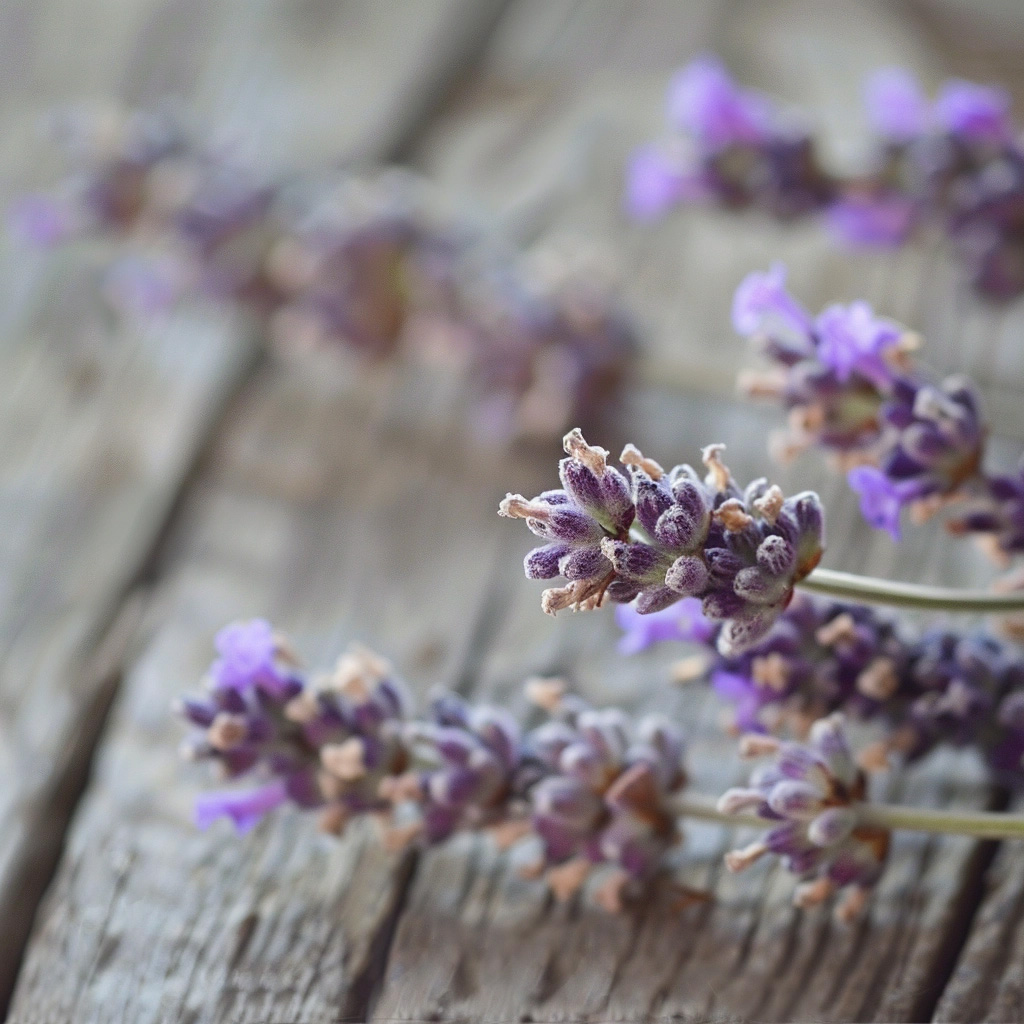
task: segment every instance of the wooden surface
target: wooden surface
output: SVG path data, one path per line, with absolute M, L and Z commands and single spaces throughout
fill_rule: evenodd
M 206 775 L 178 764 L 169 700 L 200 677 L 215 629 L 234 618 L 264 613 L 290 633 L 310 665 L 324 664 L 354 637 L 387 653 L 421 695 L 436 680 L 526 713 L 518 688 L 529 672 L 566 672 L 592 701 L 672 711 L 688 723 L 696 787 L 716 792 L 744 771 L 718 729 L 719 706 L 705 690 L 668 685 L 669 651 L 618 659 L 609 615 L 543 617 L 538 586 L 520 578 L 526 535 L 493 514 L 503 492 L 551 486 L 557 450 L 488 454 L 452 433 L 451 394 L 437 381 L 394 372 L 385 383 L 356 379 L 330 354 L 259 360 L 245 319 L 196 307 L 147 332 L 113 327 L 93 298 L 95 252 L 28 260 L 0 250 L 0 526 L 0 1001 L 15 1022 L 311 1021 L 1012 1020 L 1024 1015 L 1024 879 L 1015 847 L 900 836 L 890 869 L 864 920 L 850 930 L 790 905 L 791 879 L 771 867 L 724 877 L 720 855 L 736 838 L 708 825 L 690 828 L 678 873 L 716 898 L 677 914 L 659 907 L 610 918 L 584 900 L 560 907 L 483 838 L 463 837 L 421 856 L 384 854 L 369 828 L 327 840 L 297 814 L 284 814 L 240 840 L 224 826 L 196 833 L 188 804 Z M 744 354 L 728 328 L 729 295 L 744 272 L 783 258 L 808 305 L 861 296 L 925 332 L 936 361 L 982 379 L 1007 461 L 1024 439 L 1024 302 L 993 311 L 959 288 L 941 251 L 851 258 L 828 247 L 814 225 L 782 230 L 760 220 L 692 210 L 650 230 L 626 225 L 618 208 L 622 162 L 631 145 L 656 131 L 667 74 L 703 48 L 721 51 L 747 81 L 813 108 L 832 133 L 838 160 L 859 140 L 851 108 L 863 71 L 882 63 L 906 62 L 931 79 L 990 66 L 1009 76 L 1016 66 L 983 34 L 960 56 L 956 5 L 714 0 L 508 0 L 366 0 L 212 5 L 146 1 L 25 3 L 5 7 L 1 155 L 6 190 L 35 179 L 30 121 L 47 103 L 78 93 L 140 101 L 177 90 L 216 124 L 244 123 L 272 161 L 364 160 L 402 154 L 473 208 L 506 223 L 537 209 L 535 229 L 583 231 L 612 247 L 668 387 L 638 384 L 627 398 L 628 437 L 664 460 L 694 460 L 702 443 L 724 439 L 739 478 L 763 471 L 763 438 L 776 417 L 732 400 L 731 379 Z M 969 545 L 939 545 L 930 530 L 914 531 L 899 548 L 864 527 L 845 488 L 810 457 L 776 475 L 782 485 L 819 488 L 830 509 L 829 565 L 923 580 L 984 581 L 991 572 Z M 887 787 L 890 797 L 980 807 L 995 799 L 970 757 L 940 754 Z M 1004 45 L 1013 13 L 987 4 Z M 624 439 L 621 426 L 598 440 L 612 448 Z

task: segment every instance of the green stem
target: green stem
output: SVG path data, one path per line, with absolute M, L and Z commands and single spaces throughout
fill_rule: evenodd
M 994 812 L 984 812 L 956 811 L 889 805 L 864 804 L 859 810 L 863 823 L 894 830 L 898 829 L 939 834 L 963 835 L 989 839 L 1024 839 L 1024 816 Z
M 937 834 L 962 835 L 985 839 L 1024 839 L 1024 816 L 1004 813 L 938 810 L 905 806 L 863 803 L 856 806 L 862 823 L 887 829 L 923 832 Z M 673 801 L 674 812 L 683 819 L 707 821 L 733 827 L 764 829 L 775 827 L 780 822 L 766 820 L 752 814 L 730 814 L 719 811 L 714 800 L 698 794 L 686 794 Z
M 802 589 L 846 600 L 920 610 L 988 614 L 999 612 L 1024 612 L 1024 592 L 1002 594 L 890 581 L 833 570 L 818 568 L 796 585 Z

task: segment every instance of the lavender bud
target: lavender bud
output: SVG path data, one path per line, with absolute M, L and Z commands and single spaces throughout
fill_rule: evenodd
M 686 596 L 696 596 L 702 592 L 707 585 L 709 577 L 708 569 L 703 560 L 696 556 L 684 555 L 676 559 L 665 574 L 665 585 L 677 593 Z
M 524 567 L 527 578 L 534 579 L 549 579 L 559 576 L 559 562 L 573 550 L 566 544 L 547 544 L 530 551 L 524 558 Z

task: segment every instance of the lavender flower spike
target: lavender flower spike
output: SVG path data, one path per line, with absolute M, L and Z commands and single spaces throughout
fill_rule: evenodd
M 545 591 L 541 607 L 551 615 L 564 608 L 587 609 L 599 607 L 606 598 L 618 603 L 633 603 L 639 615 L 656 613 L 688 597 L 700 598 L 704 617 L 724 623 L 717 639 L 722 652 L 739 651 L 762 638 L 791 599 L 794 585 L 814 569 L 823 553 L 824 523 L 820 499 L 810 491 L 788 499 L 762 478 L 741 491 L 721 459 L 722 445 L 710 445 L 703 451 L 707 475 L 703 480 L 691 466 L 681 464 L 668 472 L 629 444 L 620 458 L 631 474 L 632 491 L 623 491 L 623 475 L 607 465 L 607 451 L 587 445 L 577 430 L 564 438 L 570 457 L 561 463 L 563 490 L 545 492 L 531 502 L 519 495 L 508 495 L 498 511 L 504 516 L 526 519 L 530 530 L 549 542 L 526 555 L 526 575 L 532 578 L 565 577 L 567 585 Z
M 206 794 L 196 800 L 195 822 L 204 829 L 226 816 L 242 834 L 286 802 L 319 811 L 321 828 L 336 835 L 357 815 L 372 814 L 385 824 L 385 842 L 393 848 L 412 842 L 435 845 L 462 829 L 487 829 L 503 844 L 533 834 L 543 851 L 538 868 L 559 898 L 569 898 L 595 866 L 604 865 L 606 877 L 597 897 L 606 907 L 618 909 L 624 897 L 639 893 L 660 872 L 667 851 L 680 840 L 673 800 L 685 785 L 682 737 L 671 723 L 652 717 L 634 723 L 620 710 L 594 710 L 554 680 L 534 680 L 526 690 L 553 718 L 524 736 L 513 718 L 501 709 L 471 706 L 454 694 L 439 691 L 425 716 L 412 717 L 405 693 L 386 662 L 365 648 L 351 647 L 330 674 L 309 679 L 272 674 L 282 645 L 263 620 L 229 626 L 218 635 L 219 652 L 207 696 L 182 699 L 178 712 L 197 729 L 184 748 L 190 758 L 215 761 L 229 777 L 253 777 L 256 786 Z
M 849 888 L 836 912 L 845 921 L 857 916 L 871 887 L 880 877 L 891 839 L 888 830 L 859 821 L 858 809 L 865 796 L 865 778 L 853 758 L 844 733 L 842 716 L 837 714 L 813 724 L 807 744 L 785 743 L 763 736 L 753 737 L 744 744 L 746 754 L 771 754 L 775 760 L 754 772 L 749 788 L 728 790 L 719 800 L 719 810 L 730 813 L 748 809 L 765 820 L 775 823 L 762 839 L 745 848 L 725 855 L 728 869 L 739 872 L 770 852 L 782 858 L 788 869 L 804 880 L 795 892 L 795 903 L 806 907 L 823 901 L 836 889 Z

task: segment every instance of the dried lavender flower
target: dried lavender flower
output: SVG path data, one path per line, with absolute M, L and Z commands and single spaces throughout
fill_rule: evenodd
M 619 710 L 596 711 L 555 682 L 535 682 L 527 689 L 551 713 L 551 720 L 523 736 L 514 718 L 500 709 L 471 706 L 454 694 L 439 690 L 424 717 L 412 717 L 404 689 L 385 660 L 357 645 L 344 654 L 330 674 L 308 680 L 296 671 L 288 647 L 262 619 L 228 626 L 217 637 L 219 657 L 211 668 L 207 695 L 181 699 L 177 711 L 197 730 L 184 747 L 188 757 L 215 761 L 229 778 L 255 777 L 257 786 L 205 794 L 196 801 L 195 820 L 203 828 L 227 816 L 241 833 L 249 830 L 269 812 L 288 802 L 319 811 L 322 828 L 337 834 L 353 816 L 370 813 L 391 821 L 387 836 L 394 842 L 438 843 L 461 829 L 492 829 L 504 839 L 533 835 L 540 840 L 542 870 L 559 896 L 569 896 L 596 864 L 614 868 L 601 890 L 600 899 L 610 906 L 649 884 L 680 837 L 671 800 L 685 785 L 682 736 L 670 722 L 651 715 L 635 723 Z M 413 808 L 414 820 L 398 813 Z
M 881 875 L 890 844 L 889 831 L 862 821 L 858 812 L 866 796 L 866 779 L 853 757 L 844 732 L 842 715 L 833 715 L 813 723 L 806 743 L 783 743 L 760 735 L 745 746 L 751 754 L 770 754 L 773 760 L 755 771 L 748 787 L 729 790 L 721 797 L 718 807 L 724 812 L 751 811 L 773 825 L 761 840 L 726 855 L 726 864 L 731 871 L 743 870 L 768 853 L 781 857 L 785 866 L 803 880 L 795 892 L 795 903 L 807 907 L 821 902 L 838 889 L 848 890 L 836 913 L 845 920 L 858 915 L 868 892 Z
M 568 585 L 545 591 L 541 606 L 552 615 L 563 608 L 586 609 L 600 606 L 606 598 L 618 603 L 632 603 L 639 614 L 657 613 L 687 597 L 700 597 L 705 617 L 724 623 L 717 640 L 721 651 L 740 651 L 762 638 L 791 599 L 794 585 L 816 567 L 824 548 L 824 517 L 819 498 L 810 491 L 788 498 L 761 478 L 741 491 L 721 459 L 722 445 L 711 445 L 704 449 L 705 479 L 687 464 L 667 472 L 630 445 L 620 457 L 631 476 L 631 490 L 624 490 L 624 476 L 607 464 L 608 451 L 588 445 L 577 429 L 563 439 L 569 457 L 559 465 L 564 489 L 545 492 L 531 501 L 511 493 L 501 504 L 500 515 L 525 519 L 530 530 L 548 542 L 527 555 L 525 566 L 528 578 L 565 577 Z

